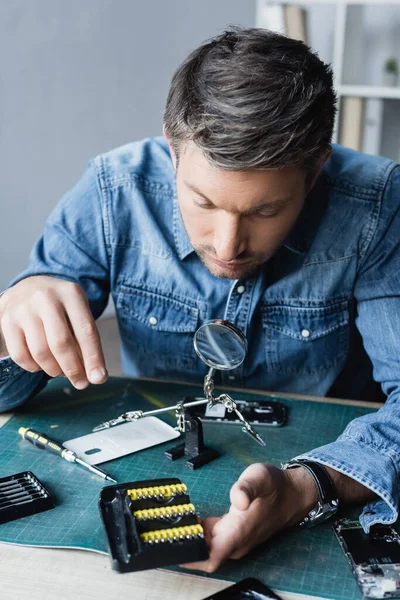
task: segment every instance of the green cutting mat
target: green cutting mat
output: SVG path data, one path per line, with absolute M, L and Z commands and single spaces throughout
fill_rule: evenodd
M 28 545 L 80 548 L 106 552 L 107 547 L 98 512 L 98 497 L 104 482 L 83 469 L 33 447 L 18 435 L 18 427 L 27 426 L 42 431 L 61 441 L 89 433 L 95 425 L 132 409 L 148 409 L 175 402 L 184 395 L 199 394 L 199 388 L 175 384 L 155 383 L 112 378 L 106 384 L 80 392 L 74 389 L 63 379 L 55 379 L 37 396 L 23 407 L 0 431 L 0 477 L 31 469 L 53 492 L 57 502 L 56 508 L 47 512 L 0 525 L 0 541 Z M 163 450 L 174 445 L 174 441 L 104 464 L 104 469 L 119 482 L 166 477 L 178 477 L 186 483 L 192 500 L 202 516 L 223 514 L 229 506 L 229 489 L 247 465 L 259 461 L 270 462 L 279 465 L 295 455 L 331 441 L 341 432 L 349 421 L 370 411 L 365 408 L 284 398 L 283 402 L 289 407 L 289 424 L 282 428 L 260 428 L 261 434 L 268 444 L 263 448 L 233 425 L 209 424 L 204 425 L 206 443 L 221 451 L 220 458 L 194 472 L 184 467 L 183 460 L 172 462 L 164 457 Z M 276 538 L 239 561 L 228 561 L 213 577 L 234 581 L 250 576 L 262 578 L 272 588 L 342 600 L 358 600 L 361 596 L 330 526 L 326 524 L 307 531 L 294 530 Z M 233 398 L 256 399 L 263 397 L 252 394 L 235 392 Z M 172 424 L 174 415 L 165 417 Z

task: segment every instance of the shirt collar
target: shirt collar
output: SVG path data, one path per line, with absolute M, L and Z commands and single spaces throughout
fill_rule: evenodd
M 184 226 L 178 202 L 176 188 L 174 192 L 173 205 L 173 223 L 174 239 L 178 256 L 182 260 L 186 258 L 190 254 L 194 251 L 193 247 L 190 241 Z

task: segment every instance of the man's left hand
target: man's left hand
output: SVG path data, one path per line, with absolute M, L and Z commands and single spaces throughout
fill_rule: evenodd
M 237 559 L 242 557 L 253 548 L 266 540 L 279 530 L 300 521 L 318 501 L 318 492 L 311 476 L 303 468 L 282 471 L 273 465 L 257 463 L 248 467 L 233 486 L 230 493 L 231 506 L 228 513 L 219 518 L 211 517 L 204 520 L 203 525 L 210 552 L 209 560 L 185 565 L 185 567 L 213 573 L 227 558 Z
M 228 513 L 219 518 L 213 517 L 206 518 L 203 523 L 207 543 L 209 547 L 210 555 L 208 560 L 184 565 L 189 568 L 212 573 L 228 558 L 239 559 L 248 553 L 251 549 L 265 541 L 278 531 L 296 524 L 302 520 L 318 502 L 319 497 L 315 483 L 311 475 L 303 467 L 282 470 L 272 465 L 258 463 L 250 466 L 244 471 L 237 482 L 232 486 L 230 494 L 231 505 Z M 330 468 L 327 468 L 337 492 L 340 500 L 344 502 L 364 502 L 377 498 L 371 491 L 354 480 Z

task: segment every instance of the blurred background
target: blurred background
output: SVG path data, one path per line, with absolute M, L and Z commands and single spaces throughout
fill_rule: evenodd
M 340 114 L 335 139 L 345 144 L 370 153 L 383 154 L 400 161 L 400 1 L 318 1 L 285 3 L 266 0 L 203 0 L 197 3 L 184 0 L 37 0 L 0 0 L 0 160 L 1 168 L 0 189 L 0 290 L 4 289 L 12 278 L 26 266 L 30 249 L 42 230 L 45 219 L 65 191 L 79 178 L 89 159 L 99 153 L 133 140 L 161 134 L 163 109 L 171 77 L 175 69 L 188 53 L 204 40 L 221 32 L 230 24 L 271 28 L 302 39 L 318 51 L 322 59 L 333 64 L 340 101 Z

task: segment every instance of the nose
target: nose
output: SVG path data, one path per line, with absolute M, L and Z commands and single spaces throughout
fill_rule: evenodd
M 214 235 L 213 244 L 216 254 L 217 259 L 223 261 L 227 262 L 235 260 L 242 252 L 246 250 L 247 245 L 243 233 L 243 228 L 241 222 L 241 216 L 233 213 L 222 212 L 216 218 L 214 230 Z

